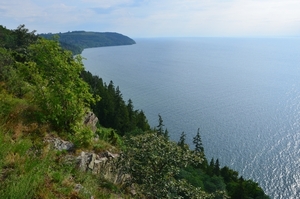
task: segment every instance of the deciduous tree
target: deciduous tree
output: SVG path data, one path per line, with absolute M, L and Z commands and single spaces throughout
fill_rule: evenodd
M 171 198 L 172 194 L 176 194 L 179 191 L 177 186 L 180 186 L 180 182 L 173 177 L 178 174 L 181 168 L 186 167 L 189 163 L 200 164 L 204 160 L 199 156 L 189 150 L 184 150 L 174 142 L 169 141 L 162 136 L 160 136 L 155 133 L 150 133 L 129 138 L 126 142 L 127 147 L 124 153 L 124 171 L 130 175 L 129 183 L 138 186 L 145 195 L 151 198 Z

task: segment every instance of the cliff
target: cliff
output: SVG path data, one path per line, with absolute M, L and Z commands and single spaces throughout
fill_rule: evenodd
M 85 199 L 106 198 L 187 198 L 191 199 L 206 198 L 264 198 L 268 198 L 257 183 L 240 177 L 238 173 L 226 167 L 221 168 L 218 160 L 208 163 L 205 157 L 199 130 L 194 140 L 196 148 L 192 149 L 186 144 L 183 133 L 179 143 L 169 140 L 167 130 L 163 129 L 163 120 L 159 116 L 159 124 L 156 129 L 150 129 L 146 117 L 142 111 L 134 110 L 132 102 L 125 103 L 119 88 L 115 88 L 112 82 L 107 85 L 99 78 L 84 72 L 81 56 L 72 56 L 71 52 L 63 50 L 58 42 L 37 37 L 34 32 L 30 32 L 22 25 L 15 30 L 10 31 L 0 26 L 0 198 L 16 198 L 20 199 L 37 198 L 81 198 Z

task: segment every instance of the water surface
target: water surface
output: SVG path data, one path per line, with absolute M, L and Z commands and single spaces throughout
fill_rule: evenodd
M 233 38 L 191 38 L 163 39 L 136 39 L 137 45 L 86 49 L 82 54 L 87 60 L 83 61 L 87 70 L 103 78 L 106 83 L 113 79 L 114 84 L 119 86 L 125 100 L 131 98 L 136 109 L 143 109 L 152 127 L 158 125 L 158 113 L 162 116 L 164 123 L 171 135 L 171 139 L 177 141 L 183 130 L 187 135 L 187 142 L 191 144 L 199 126 L 207 158 L 215 157 L 220 160 L 221 165 L 227 165 L 236 170 L 246 178 L 250 178 L 258 182 L 271 198 L 300 198 L 300 72 L 300 38 L 251 39 Z

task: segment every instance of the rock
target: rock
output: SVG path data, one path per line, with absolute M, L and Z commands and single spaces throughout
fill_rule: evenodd
M 82 151 L 80 156 L 78 157 L 77 158 L 78 164 L 81 171 L 85 171 L 87 170 L 88 158 L 89 158 L 87 154 L 86 156 L 86 153 Z
M 88 167 L 89 169 L 93 170 L 95 162 L 96 156 L 97 155 L 93 153 L 91 156 L 91 160 Z
M 89 126 L 94 133 L 95 133 L 97 129 L 96 125 L 98 121 L 98 119 L 94 113 L 92 112 L 87 112 L 84 118 L 84 119 L 83 123 L 87 126 Z
M 62 150 L 70 151 L 74 150 L 74 144 L 72 142 L 61 140 L 63 139 L 58 138 L 50 137 L 52 138 L 47 138 L 46 137 L 45 142 L 51 143 L 49 144 L 53 144 L 52 145 L 55 150 L 63 151 Z
M 121 173 L 120 169 L 118 169 L 116 164 L 118 160 L 119 154 L 114 154 L 108 151 L 99 154 L 91 153 L 81 152 L 81 155 L 76 158 L 77 160 L 77 164 L 80 170 L 83 171 L 91 171 L 92 173 L 100 176 L 111 182 L 116 183 L 122 183 L 126 177 L 126 176 Z

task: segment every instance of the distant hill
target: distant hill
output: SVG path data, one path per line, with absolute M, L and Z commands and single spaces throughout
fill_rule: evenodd
M 60 33 L 56 33 L 40 34 L 39 36 L 43 37 L 47 39 L 51 39 L 57 35 L 62 46 L 62 47 L 73 52 L 73 54 L 79 54 L 86 48 L 100 47 L 109 46 L 130 45 L 137 43 L 132 39 L 124 35 L 118 33 L 108 32 L 97 32 L 75 31 L 71 31 L 73 32 Z

